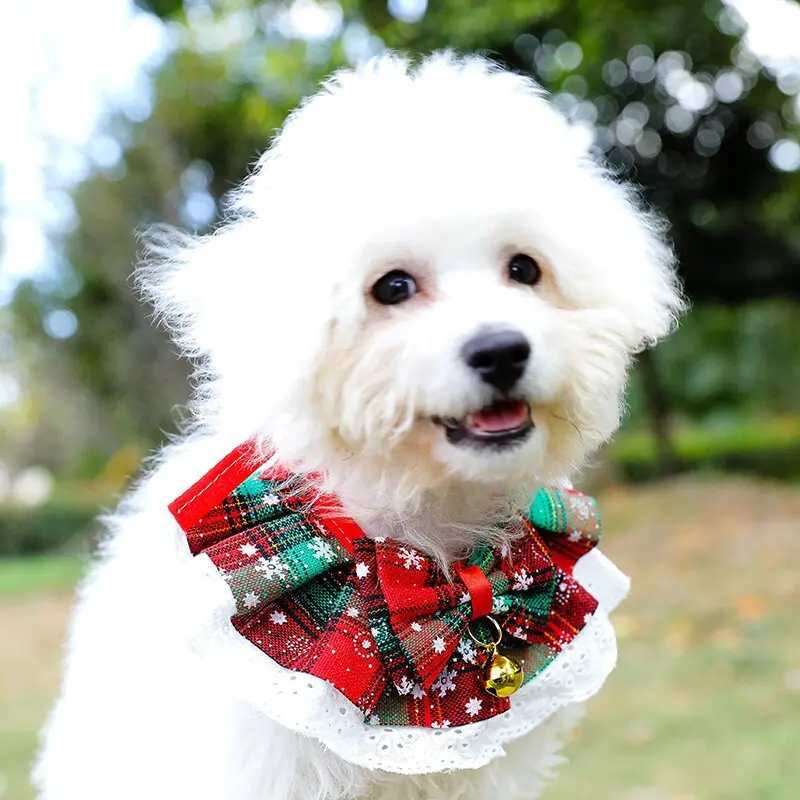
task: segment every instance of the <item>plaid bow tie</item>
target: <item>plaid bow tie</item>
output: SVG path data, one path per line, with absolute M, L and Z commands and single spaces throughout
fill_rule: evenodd
M 544 632 L 554 596 L 556 569 L 545 545 L 531 525 L 527 525 L 527 535 L 522 537 L 505 556 L 499 551 L 484 545 L 477 547 L 468 560 L 453 564 L 452 574 L 447 574 L 429 557 L 412 547 L 393 540 L 358 539 L 355 548 L 356 587 L 366 601 L 372 630 L 386 668 L 398 686 L 411 681 L 427 689 L 437 680 L 463 638 L 471 621 L 493 614 L 503 618 L 505 630 L 524 644 L 533 641 Z
M 342 515 L 334 498 L 316 498 L 314 503 L 281 492 L 288 474 L 282 469 L 259 467 L 249 443 L 231 454 L 169 507 L 186 534 L 191 553 L 207 555 L 227 582 L 237 605 L 231 622 L 240 633 L 285 668 L 324 678 L 360 708 L 370 723 L 436 726 L 436 719 L 455 726 L 487 718 L 509 709 L 509 700 L 476 693 L 481 686 L 480 659 L 466 632 L 471 622 L 491 614 L 500 622 L 514 656 L 523 663 L 527 681 L 547 666 L 584 626 L 598 604 L 570 575 L 576 561 L 595 546 L 599 538 L 599 522 L 594 501 L 580 493 L 541 489 L 525 514 L 515 521 L 511 544 L 505 552 L 480 544 L 467 560 L 453 564 L 449 575 L 425 554 L 399 540 L 366 538 L 355 522 Z

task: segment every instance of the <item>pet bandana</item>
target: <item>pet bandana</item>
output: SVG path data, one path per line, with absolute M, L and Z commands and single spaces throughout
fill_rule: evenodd
M 303 491 L 284 468 L 264 465 L 251 442 L 238 448 L 169 506 L 184 532 L 192 555 L 204 554 L 223 578 L 236 604 L 230 621 L 238 634 L 287 670 L 323 679 L 360 710 L 366 725 L 441 728 L 467 726 L 499 716 L 514 706 L 516 695 L 500 696 L 488 690 L 487 660 L 500 649 L 504 661 L 522 667 L 521 684 L 533 683 L 592 620 L 598 601 L 573 575 L 576 563 L 597 545 L 601 525 L 594 500 L 573 490 L 539 489 L 529 508 L 512 523 L 512 542 L 505 551 L 480 543 L 466 560 L 452 564 L 449 574 L 423 552 L 398 540 L 368 538 L 341 510 L 334 498 Z M 497 623 L 502 637 L 493 643 L 489 620 Z

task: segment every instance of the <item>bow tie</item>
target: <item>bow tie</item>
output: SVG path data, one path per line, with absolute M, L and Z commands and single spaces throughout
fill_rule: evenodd
M 492 614 L 504 620 L 503 629 L 524 644 L 532 642 L 545 631 L 555 589 L 556 569 L 546 547 L 532 526 L 520 522 L 521 535 L 505 555 L 486 545 L 478 546 L 468 560 L 454 563 L 451 573 L 446 573 L 430 558 L 415 548 L 397 541 L 361 539 L 355 545 L 355 572 L 357 592 L 366 600 L 373 633 L 387 669 L 398 686 L 418 684 L 427 690 L 437 680 L 461 641 L 467 636 L 470 622 Z
M 368 722 L 435 726 L 437 718 L 454 725 L 484 719 L 509 709 L 509 700 L 480 692 L 481 657 L 472 640 L 471 623 L 478 627 L 489 614 L 501 626 L 505 646 L 524 665 L 526 680 L 543 670 L 577 634 L 597 608 L 597 602 L 570 574 L 577 560 L 595 546 L 599 538 L 599 521 L 593 500 L 577 492 L 540 489 L 529 508 L 512 522 L 505 550 L 481 542 L 468 558 L 443 570 L 433 559 L 407 543 L 387 538 L 369 539 L 339 508 L 335 498 L 285 494 L 286 470 L 259 467 L 252 444 L 235 451 L 170 506 L 194 555 L 206 554 L 227 582 L 237 606 L 232 622 L 237 631 L 283 667 L 324 678 L 364 711 Z

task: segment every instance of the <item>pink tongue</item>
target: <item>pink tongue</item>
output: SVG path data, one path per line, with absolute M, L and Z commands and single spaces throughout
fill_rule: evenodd
M 514 429 L 520 427 L 526 422 L 528 413 L 527 408 L 522 402 L 512 404 L 491 406 L 469 415 L 466 419 L 468 426 L 477 430 L 489 432 L 496 432 Z

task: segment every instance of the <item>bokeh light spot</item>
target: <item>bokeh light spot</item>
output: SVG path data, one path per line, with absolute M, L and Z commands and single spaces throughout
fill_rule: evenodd
M 612 87 L 617 87 L 624 83 L 628 75 L 628 70 L 626 65 L 620 59 L 613 59 L 605 64 L 602 70 L 602 77 L 607 84 Z
M 751 125 L 748 131 L 747 136 L 748 143 L 753 147 L 757 149 L 763 149 L 772 144 L 776 137 L 777 133 L 773 126 L 767 121 L 762 119 L 757 121 Z
M 557 47 L 556 54 L 556 58 L 560 65 L 565 70 L 573 70 L 580 66 L 583 59 L 583 52 L 580 46 L 575 42 L 567 41 Z
M 718 74 L 714 82 L 714 90 L 717 97 L 721 102 L 728 103 L 732 103 L 738 100 L 742 96 L 744 89 L 744 83 L 742 77 L 738 72 L 731 70 L 724 70 Z
M 792 172 L 800 170 L 800 143 L 792 139 L 781 139 L 772 146 L 769 153 L 769 159 L 771 164 L 780 171 L 787 172 Z
M 652 159 L 658 156 L 661 151 L 662 145 L 662 141 L 658 132 L 649 128 L 643 132 L 636 144 L 636 148 L 641 157 L 648 159 Z
M 674 133 L 679 135 L 688 133 L 695 124 L 695 114 L 680 105 L 674 105 L 667 110 L 665 114 L 665 122 L 669 130 Z
M 389 12 L 400 21 L 408 23 L 414 23 L 419 21 L 424 17 L 428 5 L 427 0 L 389 0 L 388 5 Z
M 46 333 L 53 338 L 62 340 L 70 338 L 77 332 L 78 326 L 78 321 L 76 316 L 71 310 L 64 308 L 60 308 L 49 312 L 44 318 L 43 325 Z
M 588 85 L 586 80 L 581 75 L 573 74 L 565 78 L 565 79 L 562 83 L 562 90 L 571 94 L 580 99 L 585 98 L 588 92 Z

